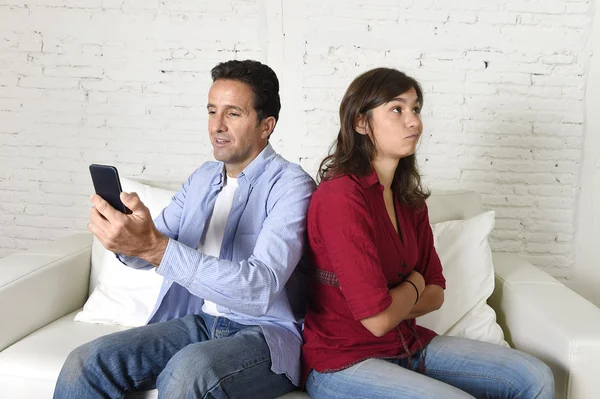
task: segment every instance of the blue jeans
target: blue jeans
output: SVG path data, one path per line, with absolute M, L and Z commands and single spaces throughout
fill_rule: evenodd
M 126 392 L 141 391 L 157 388 L 161 398 L 266 398 L 279 396 L 296 389 L 286 375 L 272 373 L 270 353 L 260 327 L 242 325 L 225 318 L 203 314 L 191 315 L 161 323 L 153 324 L 101 337 L 77 348 L 69 355 L 60 373 L 53 398 L 123 398 Z
M 554 398 L 554 381 L 552 373 L 547 365 L 530 355 L 516 350 L 492 344 L 461 338 L 438 336 L 431 341 L 420 354 L 413 356 L 410 368 L 407 359 L 393 360 L 369 359 L 341 371 L 329 373 L 320 373 L 313 370 L 309 375 L 307 382 L 307 390 L 312 399 L 371 398 L 385 399 L 400 398 L 417 398 L 421 399 L 438 398 L 448 399 L 469 398 L 482 398 L 547 399 Z M 413 370 L 419 370 L 420 355 L 424 356 L 425 374 Z

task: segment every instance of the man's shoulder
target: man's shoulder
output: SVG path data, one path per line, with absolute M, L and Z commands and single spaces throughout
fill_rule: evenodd
M 222 162 L 214 161 L 207 161 L 202 164 L 202 165 L 198 167 L 194 173 L 203 172 L 211 172 L 214 174 L 218 174 L 222 172 L 223 168 L 223 164 Z
M 199 182 L 203 183 L 211 180 L 222 172 L 223 168 L 223 163 L 215 161 L 207 161 L 197 168 L 190 176 L 190 182 Z
M 316 184 L 314 180 L 299 164 L 288 161 L 280 155 L 277 155 L 270 164 L 266 171 L 270 178 L 269 180 L 271 185 L 295 186 L 303 183 L 308 186 L 313 190 L 316 188 Z

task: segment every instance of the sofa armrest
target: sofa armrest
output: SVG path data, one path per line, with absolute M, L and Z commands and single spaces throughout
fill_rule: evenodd
M 600 385 L 597 380 L 600 373 L 600 363 L 596 361 L 600 356 L 600 309 L 571 290 L 546 273 L 514 254 L 502 253 L 493 253 L 495 273 L 495 290 L 488 302 L 496 311 L 499 323 L 503 329 L 507 340 L 513 347 L 533 355 L 548 364 L 554 373 L 557 399 L 565 398 L 572 399 L 600 398 Z
M 24 252 L 16 253 L 0 259 L 0 319 L 2 323 L 0 330 L 0 351 L 43 326 L 83 306 L 88 293 L 92 236 L 89 232 L 69 236 Z

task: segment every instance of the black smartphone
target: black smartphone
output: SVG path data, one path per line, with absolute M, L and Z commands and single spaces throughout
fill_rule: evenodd
M 120 201 L 120 194 L 122 190 L 118 173 L 116 167 L 108 165 L 91 164 L 89 167 L 90 172 L 96 193 L 110 204 L 114 208 L 125 214 L 129 214 L 133 213 Z

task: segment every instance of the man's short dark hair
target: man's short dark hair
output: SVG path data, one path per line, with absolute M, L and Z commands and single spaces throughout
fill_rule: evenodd
M 233 60 L 217 64 L 211 71 L 213 82 L 219 79 L 227 79 L 239 81 L 248 84 L 251 88 L 254 94 L 253 106 L 258 116 L 258 123 L 266 118 L 272 116 L 278 121 L 279 113 L 281 108 L 279 92 L 279 81 L 274 71 L 266 65 L 254 60 Z

